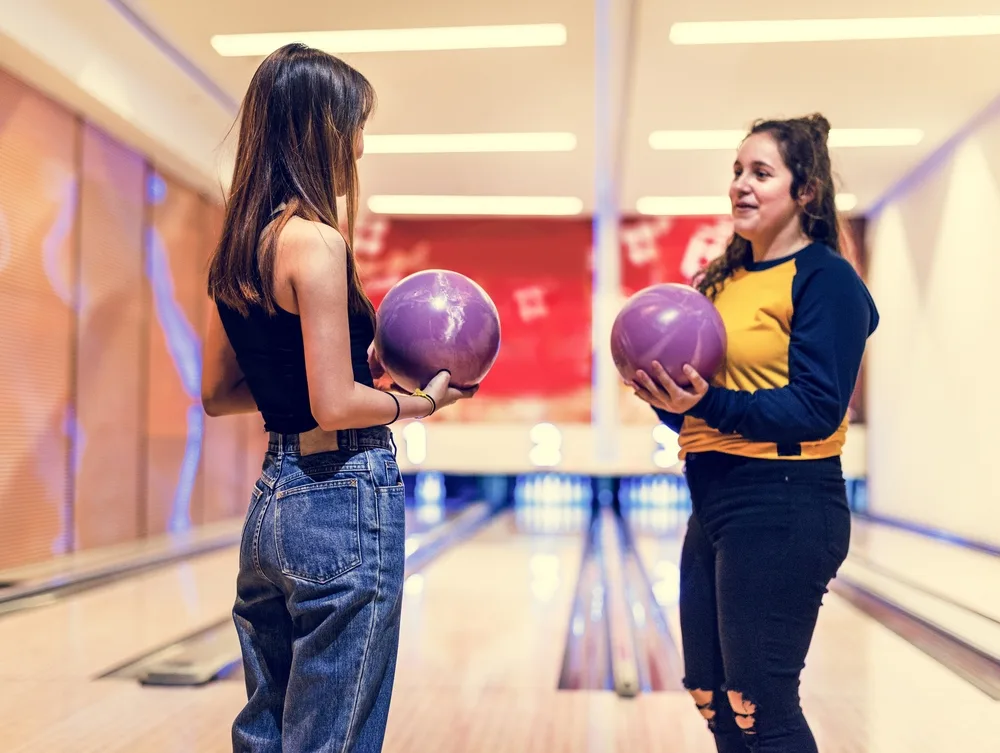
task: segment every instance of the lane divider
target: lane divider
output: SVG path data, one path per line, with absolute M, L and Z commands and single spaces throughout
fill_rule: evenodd
M 600 519 L 600 531 L 608 608 L 608 629 L 611 648 L 613 688 L 619 697 L 629 698 L 637 696 L 640 690 L 633 614 L 626 596 L 627 588 L 621 540 L 617 516 L 611 506 L 601 508 Z

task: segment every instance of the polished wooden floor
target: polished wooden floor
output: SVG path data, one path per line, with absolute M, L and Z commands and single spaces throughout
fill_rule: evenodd
M 603 752 L 709 753 L 715 749 L 699 716 L 684 693 L 656 693 L 625 700 L 604 692 L 560 692 L 556 690 L 569 612 L 583 545 L 579 536 L 516 533 L 511 516 L 503 517 L 408 581 L 396 688 L 385 749 L 389 753 L 472 751 L 484 753 Z M 143 688 L 132 680 L 92 679 L 115 665 L 228 615 L 233 597 L 235 551 L 226 550 L 0 619 L 0 750 L 11 753 L 221 753 L 229 750 L 229 724 L 244 700 L 242 682 L 220 681 L 198 689 Z M 831 593 L 828 597 L 803 682 L 804 704 L 823 753 L 1000 753 L 1000 705 Z M 668 586 L 676 559 L 676 543 L 652 537 L 643 540 L 640 549 L 650 574 L 664 583 L 657 594 L 675 625 L 677 611 Z

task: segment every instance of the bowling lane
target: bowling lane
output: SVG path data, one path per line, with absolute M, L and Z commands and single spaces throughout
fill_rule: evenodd
M 473 538 L 443 555 L 423 571 L 410 577 L 406 584 L 396 688 L 459 687 L 472 690 L 493 687 L 520 688 L 553 688 L 557 687 L 572 600 L 583 549 L 581 533 L 539 534 L 527 532 L 514 513 L 508 512 L 497 517 Z
M 852 524 L 851 559 L 860 565 L 906 584 L 911 584 L 932 595 L 979 614 L 1000 626 L 1000 602 L 996 584 L 1000 582 L 1000 557 L 909 531 L 855 517 Z
M 542 504 L 499 517 L 466 542 L 441 556 L 407 583 L 397 680 L 384 752 L 407 753 L 414 751 L 513 753 L 583 750 L 603 752 L 709 753 L 714 747 L 684 693 L 658 693 L 623 703 L 610 692 L 560 692 L 557 684 L 583 543 L 579 530 L 588 518 L 579 505 Z M 241 682 L 216 682 L 201 688 L 150 688 L 122 679 L 91 680 L 93 675 L 126 656 L 140 653 L 137 643 L 164 643 L 193 626 L 199 613 L 210 623 L 220 611 L 228 615 L 235 562 L 219 556 L 197 568 L 176 567 L 136 579 L 132 589 L 125 583 L 70 598 L 66 603 L 4 619 L 2 666 L 20 670 L 0 683 L 0 734 L 11 753 L 174 753 L 181 751 L 220 753 L 231 750 L 228 729 L 246 699 Z M 155 624 L 186 610 L 187 617 L 157 632 Z M 138 601 L 139 616 L 116 602 Z M 26 631 L 47 631 L 48 639 L 25 637 Z M 148 640 L 135 642 L 126 633 L 138 631 Z M 145 600 L 163 601 L 162 608 L 151 608 Z M 190 603 L 197 598 L 204 602 L 196 610 Z
M 234 599 L 238 549 L 232 546 L 212 554 L 183 561 L 45 604 L 38 608 L 0 618 L 0 680 L 78 678 L 92 677 L 122 662 L 177 639 L 181 636 L 229 617 Z M 443 509 L 434 520 L 412 507 L 407 507 L 407 527 L 422 535 L 461 510 Z
M 710 753 L 714 748 L 701 718 L 690 710 L 686 693 L 652 693 L 624 703 L 611 691 L 559 691 L 558 682 L 584 543 L 583 532 L 590 514 L 580 504 L 562 504 L 557 500 L 523 505 L 497 519 L 470 540 L 440 558 L 407 584 L 396 681 L 384 753 L 407 753 L 418 750 L 514 753 L 588 750 L 592 753 L 629 753 L 638 749 L 655 753 Z
M 4 753 L 230 753 L 230 723 L 245 701 L 242 687 L 235 683 L 217 683 L 196 690 L 143 688 L 138 683 L 118 681 L 45 680 L 38 681 L 0 682 L 0 737 Z
M 97 753 L 226 749 L 205 744 L 208 740 L 224 743 L 229 736 L 224 719 L 238 699 L 220 699 L 227 707 L 222 716 L 214 709 L 200 726 L 188 724 L 202 714 L 198 706 L 210 697 L 184 693 L 150 692 L 133 681 L 98 680 L 94 678 L 117 664 L 227 617 L 232 607 L 238 551 L 231 548 L 80 593 L 38 608 L 0 618 L 0 737 L 3 750 L 13 753 Z
M 834 593 L 827 593 L 803 678 L 803 703 L 822 751 L 850 753 L 899 753 L 937 753 L 944 750 L 990 750 L 996 748 L 996 730 L 1000 720 L 1000 705 L 884 626 L 863 614 Z M 681 525 L 668 532 L 638 534 L 638 548 L 672 628 L 679 637 L 679 619 L 677 603 Z M 934 720 L 933 725 L 920 722 L 923 717 Z
M 225 618 L 230 612 L 234 598 L 238 550 L 233 547 L 78 594 L 39 608 L 13 614 L 0 619 L 0 682 L 92 677 L 127 659 L 174 640 L 179 636 Z
M 177 751 L 222 752 L 230 750 L 230 723 L 245 701 L 242 681 L 216 682 L 201 688 L 144 688 L 132 679 L 96 679 L 99 674 L 203 627 L 229 620 L 234 596 L 238 550 L 231 548 L 107 585 L 0 619 L 0 739 L 4 740 L 3 750 L 19 753 L 116 753 L 173 753 Z M 459 514 L 463 506 L 442 502 L 437 513 L 411 505 L 406 509 L 408 528 L 418 535 Z

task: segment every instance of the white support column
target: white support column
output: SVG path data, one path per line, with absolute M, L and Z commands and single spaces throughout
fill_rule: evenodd
M 627 105 L 630 81 L 632 25 L 635 14 L 635 0 L 595 0 L 595 202 L 593 236 L 592 344 L 593 372 L 592 424 L 594 432 L 597 473 L 614 467 L 618 459 L 619 443 L 618 399 L 620 378 L 610 356 L 610 330 L 617 312 L 621 284 L 619 236 L 619 212 L 622 141 L 627 131 Z

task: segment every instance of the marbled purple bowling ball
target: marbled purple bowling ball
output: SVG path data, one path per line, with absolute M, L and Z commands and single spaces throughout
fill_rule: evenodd
M 427 270 L 404 277 L 390 289 L 378 308 L 375 351 L 386 371 L 399 386 L 409 391 L 424 387 L 441 369 L 451 371 L 451 385 L 459 387 L 470 387 L 480 383 L 492 367 L 499 353 L 501 329 L 497 308 L 483 288 L 466 276 L 449 270 Z
M 724 324 L 713 303 L 704 295 L 690 286 L 676 283 L 661 283 L 639 290 L 629 298 L 615 319 L 611 335 L 611 352 L 616 367 L 625 380 L 632 381 L 638 368 L 653 376 L 651 362 L 656 359 L 679 386 L 690 386 L 690 381 L 682 370 L 685 364 L 691 364 L 706 381 L 710 381 L 725 360 L 727 340 Z

